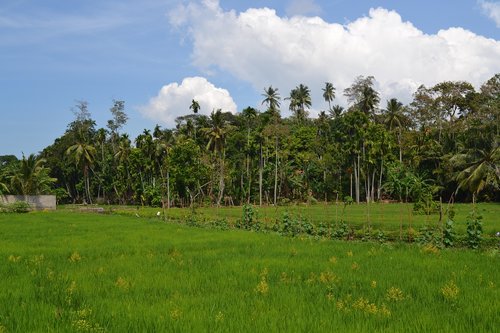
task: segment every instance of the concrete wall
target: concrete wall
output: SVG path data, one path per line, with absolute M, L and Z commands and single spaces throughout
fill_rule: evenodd
M 24 201 L 28 203 L 32 209 L 39 210 L 47 209 L 52 210 L 56 209 L 56 195 L 40 195 L 34 196 L 12 195 L 0 195 L 0 203 L 7 204 L 11 204 L 18 201 Z

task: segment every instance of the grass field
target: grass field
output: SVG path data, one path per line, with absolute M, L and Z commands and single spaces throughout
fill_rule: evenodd
M 372 230 L 382 230 L 387 233 L 398 236 L 400 225 L 402 225 L 405 231 L 410 227 L 417 230 L 423 227 L 433 227 L 440 228 L 446 220 L 446 211 L 449 206 L 444 203 L 441 223 L 439 212 L 429 215 L 413 213 L 413 204 L 360 204 L 355 204 L 345 207 L 341 204 L 320 204 L 308 206 L 303 205 L 271 207 L 273 206 L 254 207 L 257 213 L 257 218 L 265 224 L 270 225 L 282 219 L 284 212 L 303 217 L 315 225 L 323 223 L 333 226 L 341 220 L 345 220 L 353 229 L 361 230 L 370 223 Z M 500 231 L 500 204 L 492 203 L 481 203 L 477 205 L 477 213 L 482 216 L 484 234 L 485 238 L 495 238 L 496 232 Z M 235 225 L 236 221 L 242 218 L 242 207 L 223 207 L 219 208 L 207 207 L 196 208 L 196 213 L 199 219 L 207 221 L 226 219 L 230 225 Z M 142 217 L 155 217 L 158 211 L 162 212 L 161 208 L 141 207 L 108 207 L 107 209 L 119 214 L 135 216 L 136 214 Z M 468 215 L 472 210 L 472 204 L 454 204 L 454 208 L 456 215 L 454 219 L 456 232 L 460 235 L 465 235 L 466 229 L 466 220 Z M 187 208 L 173 208 L 166 211 L 167 219 L 183 222 L 190 216 L 191 210 Z
M 394 243 L 386 244 L 316 240 L 309 237 L 286 238 L 278 235 L 235 230 L 224 231 L 189 227 L 150 218 L 57 211 L 22 214 L 0 214 L 0 332 L 277 332 L 493 332 L 500 327 L 499 252 L 494 248 L 478 251 L 460 249 L 440 250 L 436 248 Z

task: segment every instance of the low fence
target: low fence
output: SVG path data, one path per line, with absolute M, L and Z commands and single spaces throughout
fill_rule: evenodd
M 23 201 L 29 204 L 31 209 L 38 210 L 42 210 L 46 209 L 51 210 L 56 210 L 56 195 L 33 195 L 35 196 L 29 195 L 0 195 L 0 204 L 12 204 L 16 202 Z

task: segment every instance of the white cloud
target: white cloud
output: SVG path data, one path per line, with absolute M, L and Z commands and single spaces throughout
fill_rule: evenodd
M 499 29 L 500 27 L 500 2 L 479 1 L 480 4 L 482 8 L 486 15 L 494 21 Z
M 343 103 L 342 91 L 359 75 L 375 75 L 383 103 L 390 97 L 397 97 L 408 103 L 411 95 L 420 84 L 432 85 L 445 80 L 466 80 L 478 86 L 494 74 L 500 71 L 500 42 L 480 36 L 460 28 L 452 28 L 430 35 L 424 33 L 409 22 L 405 22 L 397 12 L 379 8 L 370 10 L 369 15 L 358 19 L 346 25 L 326 22 L 318 17 L 295 16 L 290 18 L 279 17 L 274 10 L 268 8 L 250 9 L 240 13 L 222 10 L 215 0 L 198 4 L 190 3 L 169 14 L 177 19 L 170 22 L 178 27 L 185 27 L 193 43 L 192 60 L 195 65 L 208 72 L 220 70 L 252 84 L 257 92 L 270 85 L 279 88 L 282 97 L 286 96 L 292 88 L 301 83 L 308 85 L 312 90 L 313 106 L 317 109 L 325 108 L 321 90 L 325 81 L 331 81 L 337 88 L 337 95 Z
M 322 11 L 320 6 L 313 0 L 292 0 L 288 6 L 287 7 L 286 11 L 287 15 L 291 16 L 300 15 L 319 15 Z
M 141 107 L 140 110 L 146 117 L 172 127 L 175 125 L 175 118 L 193 112 L 189 108 L 194 98 L 200 105 L 200 114 L 209 115 L 212 111 L 220 108 L 224 111 L 236 112 L 237 107 L 229 93 L 226 89 L 216 87 L 205 78 L 201 77 L 189 77 L 184 79 L 180 85 L 177 83 L 171 83 L 162 87 L 157 96 L 150 99 L 148 105 Z

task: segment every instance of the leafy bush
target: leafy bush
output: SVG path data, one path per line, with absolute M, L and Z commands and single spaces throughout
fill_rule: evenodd
M 254 209 L 252 205 L 247 204 L 243 206 L 243 214 L 242 219 L 237 221 L 236 226 L 238 228 L 248 230 L 253 230 L 258 231 L 261 229 L 261 225 L 259 221 L 258 222 L 257 213 L 255 209 Z
M 482 221 L 481 223 L 482 216 L 476 214 L 474 209 L 468 216 L 466 221 L 467 225 L 467 242 L 469 247 L 475 249 L 479 247 L 482 240 Z
M 0 212 L 9 213 L 25 213 L 29 212 L 30 208 L 30 206 L 27 202 L 23 201 L 18 201 L 13 203 L 9 204 L 0 205 Z
M 443 243 L 445 247 L 452 247 L 454 244 L 455 237 L 454 226 L 454 219 L 455 213 L 452 207 L 448 211 L 447 218 L 443 232 Z

